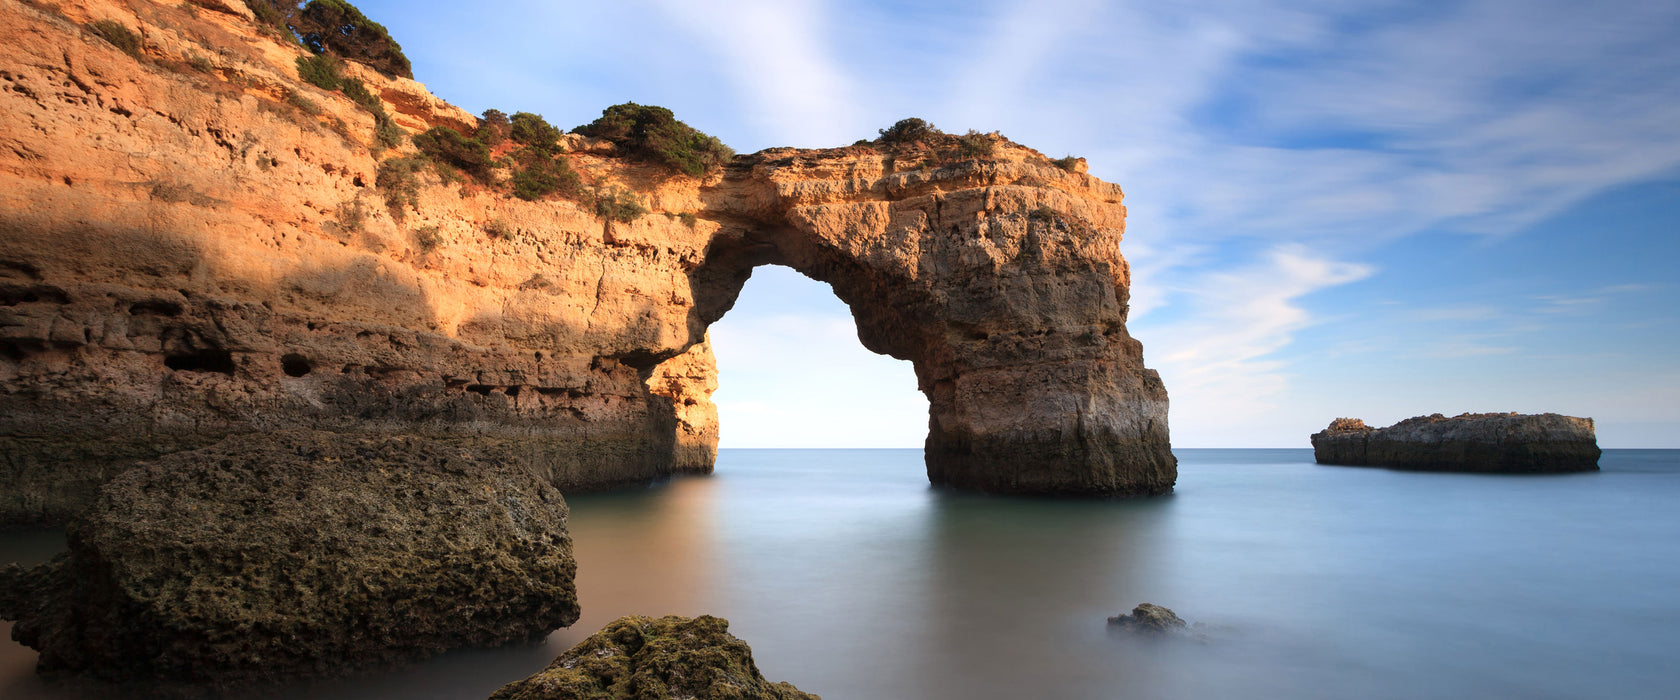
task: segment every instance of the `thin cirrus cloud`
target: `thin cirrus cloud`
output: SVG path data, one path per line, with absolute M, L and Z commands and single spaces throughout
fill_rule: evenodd
M 1225 442 L 1217 427 L 1289 406 L 1304 414 L 1320 409 L 1291 403 L 1290 392 L 1309 380 L 1291 348 L 1302 332 L 1330 320 L 1311 301 L 1383 271 L 1382 247 L 1425 230 L 1507 237 L 1609 188 L 1674 171 L 1680 156 L 1680 51 L 1663 37 L 1675 36 L 1677 8 L 1645 5 L 1623 14 L 1571 3 L 1467 2 L 1448 5 L 1309 3 L 1283 8 L 1248 3 L 1183 6 L 1064 1 L 971 4 L 963 21 L 917 25 L 932 50 L 868 44 L 868 36 L 903 36 L 890 12 L 847 14 L 839 4 L 807 3 L 786 19 L 784 33 L 818 49 L 797 55 L 793 64 L 856 97 L 836 119 L 811 118 L 786 132 L 829 143 L 828 125 L 871 118 L 888 124 L 905 105 L 947 128 L 995 129 L 1054 154 L 1071 151 L 1090 157 L 1093 173 L 1126 186 L 1130 213 L 1125 251 L 1134 268 L 1133 328 L 1174 394 L 1174 431 L 1184 444 Z M 1449 359 L 1525 353 L 1542 333 L 1505 324 L 1497 335 L 1448 336 L 1423 346 L 1372 346 L 1333 357 L 1374 363 L 1399 355 Z M 785 103 L 808 115 L 829 109 L 760 75 L 762 68 L 744 60 L 730 63 L 749 107 Z M 1496 321 L 1497 305 L 1472 303 L 1451 310 L 1373 307 L 1360 314 L 1391 318 L 1396 325 Z M 889 75 L 855 56 L 890 54 L 899 71 Z M 800 19 L 817 15 L 836 22 L 829 30 Z M 908 94 L 901 75 L 915 74 L 917 91 Z M 1332 338 L 1337 347 L 1353 347 L 1357 338 Z M 1547 303 L 1559 311 L 1572 305 L 1560 297 Z
M 1316 385 L 1319 376 L 1364 376 L 1415 357 L 1497 360 L 1512 367 L 1546 352 L 1548 328 L 1591 321 L 1589 310 L 1650 303 L 1666 291 L 1608 292 L 1558 274 L 1529 274 L 1546 282 L 1485 297 L 1509 271 L 1494 267 L 1443 278 L 1392 252 L 1407 242 L 1427 238 L 1443 258 L 1485 242 L 1531 235 L 1534 227 L 1598 194 L 1680 172 L 1680 3 L 1640 1 L 1595 3 L 1525 0 L 1146 3 L 1063 0 L 900 3 L 881 0 L 727 0 L 715 3 L 640 0 L 616 4 L 515 3 L 544 19 L 511 33 L 464 9 L 439 40 L 404 42 L 418 66 L 445 66 L 484 52 L 519 70 L 521 95 L 489 94 L 496 85 L 459 71 L 437 86 L 447 99 L 459 91 L 492 106 L 528 104 L 581 122 L 612 100 L 661 104 L 745 151 L 776 145 L 827 146 L 848 143 L 904 116 L 922 116 L 951 131 L 995 129 L 1051 155 L 1085 155 L 1095 175 L 1126 187 L 1129 216 L 1124 251 L 1133 267 L 1132 328 L 1172 392 L 1175 443 L 1253 444 L 1261 433 L 1221 433 L 1235 416 L 1298 414 L 1318 428 L 1332 389 Z M 771 387 L 725 357 L 731 323 L 754 324 L 753 343 L 786 348 L 770 357 L 797 357 L 802 339 L 783 337 L 744 303 L 715 332 L 724 369 L 725 444 L 731 443 L 727 404 L 771 400 L 728 394 L 730 385 Z M 1494 389 L 1453 374 L 1455 380 L 1426 388 L 1410 378 L 1392 385 L 1462 404 L 1487 404 Z M 1589 363 L 1548 368 L 1603 379 L 1568 385 L 1572 406 L 1617 405 L 1589 392 L 1622 379 Z M 849 324 L 843 306 L 812 302 L 803 313 Z M 424 14 L 385 0 L 367 0 L 399 23 Z M 1356 291 L 1395 277 L 1413 284 L 1382 291 Z M 525 46 L 540 34 L 555 34 L 559 43 Z M 851 419 L 837 412 L 820 419 L 842 427 Z M 638 33 L 617 36 L 600 28 L 630 26 Z M 392 27 L 402 37 L 429 29 Z M 1327 350 L 1306 352 L 1306 336 Z M 1600 330 L 1576 325 L 1572 337 Z M 1444 324 L 1440 339 L 1419 343 Z

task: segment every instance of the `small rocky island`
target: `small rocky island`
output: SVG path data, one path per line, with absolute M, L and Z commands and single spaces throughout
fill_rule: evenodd
M 1387 467 L 1411 470 L 1504 473 L 1543 473 L 1595 471 L 1601 451 L 1597 445 L 1593 420 L 1550 413 L 1534 415 L 1511 413 L 1463 414 L 1448 418 L 1439 413 L 1407 419 L 1386 428 L 1370 428 L 1361 419 L 1337 418 L 1324 430 L 1311 436 L 1315 459 L 1320 464 Z

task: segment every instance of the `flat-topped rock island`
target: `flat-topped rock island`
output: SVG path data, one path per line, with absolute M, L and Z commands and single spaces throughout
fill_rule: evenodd
M 1601 451 L 1597 445 L 1593 420 L 1550 413 L 1531 415 L 1512 413 L 1463 414 L 1449 418 L 1437 413 L 1404 420 L 1386 428 L 1370 428 L 1361 419 L 1337 418 L 1324 430 L 1311 436 L 1315 459 L 1319 464 L 1386 467 L 1409 470 L 1508 473 L 1542 473 L 1596 471 Z

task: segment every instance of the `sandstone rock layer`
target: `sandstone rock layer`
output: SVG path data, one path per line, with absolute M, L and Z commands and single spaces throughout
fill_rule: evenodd
M 1368 428 L 1360 419 L 1337 419 L 1325 430 L 1311 436 L 1316 461 L 1321 464 L 1388 467 L 1413 470 L 1516 473 L 1594 471 L 1600 455 L 1592 419 L 1552 414 L 1524 415 L 1515 413 L 1465 414 L 1449 418 L 1439 414 L 1411 418 L 1382 429 Z
M 0 322 L 0 522 L 61 522 L 89 504 L 98 485 L 134 462 L 210 444 L 228 435 L 281 428 L 420 435 L 505 451 L 564 490 L 599 488 L 712 469 L 719 428 L 710 395 L 717 382 L 705 329 L 729 309 L 754 266 L 781 263 L 827 283 L 852 308 L 864 346 L 912 362 L 931 409 L 926 463 L 932 482 L 1000 492 L 1104 495 L 1165 493 L 1174 482 L 1165 390 L 1125 328 L 1129 274 L 1119 250 L 1125 215 L 1121 189 L 995 136 L 991 156 L 937 159 L 930 144 L 877 144 L 825 150 L 774 149 L 742 157 L 697 179 L 632 159 L 588 138 L 566 137 L 569 166 L 598 187 L 628 192 L 651 213 L 624 223 L 568 200 L 514 200 L 503 187 L 453 179 L 423 168 L 409 193 L 377 186 L 381 162 L 414 152 L 376 148 L 373 117 L 346 97 L 299 81 L 294 60 L 305 53 L 237 11 L 239 3 L 85 0 L 36 5 L 0 0 L 0 30 L 13 38 L 0 66 Z M 346 63 L 402 129 L 471 128 L 473 118 L 408 81 Z M 86 30 L 95 19 L 119 22 L 140 37 L 138 59 Z
M 526 679 L 502 687 L 490 700 L 570 700 L 588 698 L 728 698 L 744 700 L 817 700 L 819 696 L 800 691 L 787 682 L 768 682 L 757 668 L 748 645 L 727 632 L 728 620 L 704 615 L 697 618 L 631 616 L 618 619 L 558 657 L 547 669 Z
M 346 438 L 329 432 L 237 436 L 208 448 L 171 455 L 122 474 L 106 486 L 99 501 L 70 528 L 70 552 L 26 574 L 14 567 L 0 576 L 0 616 L 16 620 L 13 637 L 39 651 L 41 671 L 71 671 L 116 682 L 140 681 L 214 686 L 342 674 L 433 654 L 452 648 L 538 640 L 579 617 L 565 502 L 554 488 L 512 461 L 420 438 Z

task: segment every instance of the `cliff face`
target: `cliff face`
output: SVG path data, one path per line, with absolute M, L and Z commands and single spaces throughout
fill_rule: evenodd
M 1550 414 L 1464 414 L 1449 418 L 1439 414 L 1410 418 L 1383 429 L 1372 429 L 1357 419 L 1338 418 L 1325 430 L 1311 436 L 1316 461 L 1321 464 L 1391 467 L 1410 470 L 1520 473 L 1588 471 L 1596 470 L 1600 455 L 1592 419 Z
M 517 456 L 562 489 L 592 488 L 711 468 L 719 428 L 709 396 L 717 379 L 704 331 L 728 310 L 754 265 L 783 263 L 829 284 L 853 310 L 866 348 L 912 361 L 931 406 L 927 464 L 932 481 L 999 491 L 1104 494 L 1166 492 L 1173 482 L 1164 390 L 1124 328 L 1128 272 L 1117 248 L 1125 222 L 1120 189 L 1000 139 L 991 157 L 927 166 L 917 145 L 761 151 L 695 179 L 614 154 L 612 144 L 568 135 L 570 166 L 591 180 L 636 192 L 651 213 L 628 223 L 603 219 L 569 200 L 520 201 L 491 188 L 422 172 L 408 202 L 375 184 L 382 156 L 373 146 L 374 118 L 346 98 L 299 81 L 294 60 L 305 53 L 254 23 L 242 3 L 85 0 L 36 5 L 0 0 L 0 29 L 13 39 L 0 64 L 0 278 L 0 521 L 57 521 L 78 510 L 97 484 L 134 461 L 208 444 L 228 434 L 286 428 L 406 434 L 494 446 Z M 407 133 L 442 125 L 470 131 L 476 119 L 409 82 L 348 64 Z M 85 28 L 96 20 L 114 20 L 139 36 L 136 57 Z

